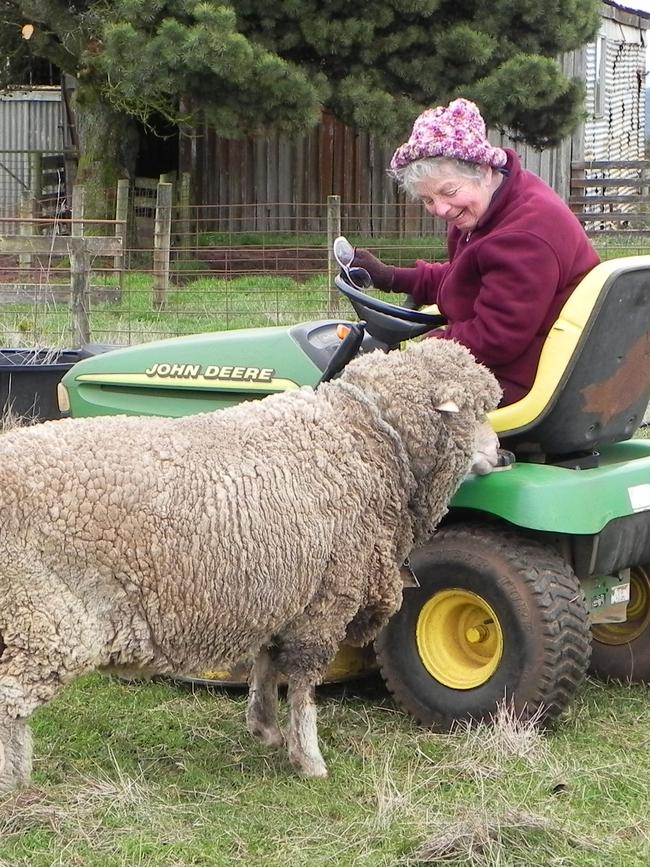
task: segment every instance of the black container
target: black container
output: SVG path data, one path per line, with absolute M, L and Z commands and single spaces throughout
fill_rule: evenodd
M 42 421 L 61 418 L 57 400 L 57 385 L 68 370 L 80 360 L 109 350 L 116 347 L 94 344 L 78 349 L 32 349 L 28 348 L 0 350 L 0 410 L 3 415 L 10 412 L 14 416 L 32 420 Z

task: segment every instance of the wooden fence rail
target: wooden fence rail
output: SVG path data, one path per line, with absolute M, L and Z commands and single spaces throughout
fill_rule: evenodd
M 576 162 L 572 164 L 570 206 L 589 234 L 593 235 L 620 234 L 638 235 L 650 233 L 650 160 L 627 161 L 604 161 Z

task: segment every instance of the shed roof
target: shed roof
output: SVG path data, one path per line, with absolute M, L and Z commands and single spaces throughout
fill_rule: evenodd
M 615 0 L 603 0 L 603 6 L 602 13 L 604 17 L 610 18 L 620 23 L 625 24 L 645 30 L 650 28 L 650 12 L 634 8 L 634 0 L 629 0 L 629 3 L 619 2 Z

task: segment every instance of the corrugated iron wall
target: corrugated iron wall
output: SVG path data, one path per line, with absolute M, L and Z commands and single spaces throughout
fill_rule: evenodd
M 645 130 L 645 78 L 646 48 L 641 31 L 631 23 L 625 23 L 625 15 L 620 12 L 616 19 L 603 17 L 599 36 L 605 38 L 605 63 L 604 102 L 602 114 L 596 116 L 593 87 L 588 88 L 586 106 L 588 116 L 585 126 L 585 160 L 638 160 L 644 156 Z M 587 82 L 594 82 L 596 75 L 596 44 L 591 42 L 586 51 L 586 70 Z
M 48 87 L 0 94 L 0 216 L 13 217 L 17 215 L 18 204 L 24 191 L 30 189 L 32 183 L 30 150 L 48 153 L 62 153 L 61 116 L 61 95 L 59 87 Z M 12 225 L 5 225 L 2 231 L 7 234 L 12 232 Z

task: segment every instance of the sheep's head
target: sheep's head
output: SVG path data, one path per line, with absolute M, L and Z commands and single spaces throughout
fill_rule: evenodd
M 413 507 L 428 525 L 427 514 L 435 524 L 444 513 L 447 503 L 466 474 L 471 471 L 488 472 L 496 463 L 497 438 L 486 420 L 486 413 L 497 405 L 501 395 L 500 387 L 492 373 L 476 361 L 464 346 L 448 340 L 428 339 L 408 346 L 404 351 L 385 354 L 376 352 L 360 357 L 347 367 L 341 378 L 361 388 L 376 404 L 383 418 L 399 433 L 406 448 L 418 488 Z

